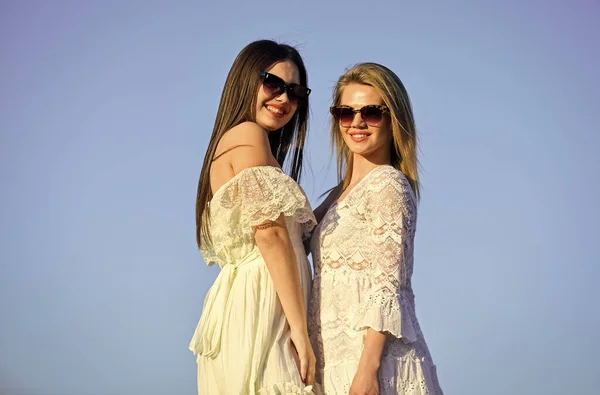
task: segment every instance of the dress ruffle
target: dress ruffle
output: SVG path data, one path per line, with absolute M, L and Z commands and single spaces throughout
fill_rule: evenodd
M 354 317 L 353 324 L 354 329 L 361 330 L 371 328 L 380 332 L 387 332 L 398 338 L 402 338 L 405 343 L 411 343 L 417 340 L 417 335 L 413 321 L 409 312 L 410 304 L 408 291 L 400 290 L 398 294 L 390 293 L 374 293 L 365 299 L 363 304 L 359 307 L 358 312 Z
M 437 379 L 436 366 L 424 358 L 420 359 L 408 356 L 401 358 L 383 357 L 378 377 L 386 377 L 385 381 L 379 380 L 379 395 L 420 395 L 443 394 Z M 322 385 L 316 384 L 316 395 L 330 395 L 347 394 L 353 381 L 358 364 L 356 360 L 349 360 L 331 367 L 325 367 Z
M 200 245 L 206 264 L 219 264 L 221 271 L 206 296 L 203 311 L 188 348 L 196 355 L 198 370 L 198 391 L 200 395 L 227 394 L 250 395 L 314 395 L 312 388 L 304 385 L 300 377 L 290 342 L 290 331 L 267 266 L 257 245 L 252 227 L 279 218 L 283 213 L 294 251 L 304 303 L 308 305 L 310 270 L 302 242 L 302 233 L 312 229 L 316 222 L 304 193 L 298 185 L 278 168 L 262 166 L 243 170 L 217 190 L 208 206 L 210 238 Z
M 315 395 L 315 392 L 313 392 L 313 385 L 301 387 L 297 385 L 292 383 L 284 383 L 265 387 L 262 388 L 255 394 L 260 395 Z
M 245 169 L 237 175 L 238 181 L 225 192 L 231 201 L 238 200 L 241 206 L 240 226 L 244 232 L 253 232 L 252 227 L 260 225 L 267 221 L 274 221 L 282 214 L 286 217 L 293 217 L 298 222 L 304 225 L 307 231 L 311 231 L 316 224 L 316 220 L 306 197 L 293 179 L 283 173 L 281 169 L 269 166 L 263 166 Z
M 206 240 L 202 243 L 201 252 L 205 261 L 209 265 L 216 263 L 221 266 L 232 261 L 232 257 L 226 255 L 232 246 L 222 240 L 241 244 L 252 245 L 254 234 L 253 228 L 268 221 L 275 221 L 283 214 L 286 219 L 295 221 L 300 224 L 303 236 L 309 234 L 316 225 L 315 218 L 307 198 L 296 182 L 279 168 L 271 166 L 257 166 L 242 170 L 219 189 L 215 193 L 209 205 L 211 224 L 211 234 L 212 242 Z M 220 228 L 219 223 L 226 223 L 226 229 Z

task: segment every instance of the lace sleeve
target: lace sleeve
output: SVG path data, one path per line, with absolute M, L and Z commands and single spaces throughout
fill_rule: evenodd
M 362 210 L 367 226 L 370 255 L 368 269 L 371 280 L 369 285 L 361 291 L 362 296 L 354 324 L 356 331 L 370 327 L 380 332 L 387 332 L 396 337 L 401 338 L 407 343 L 417 340 L 410 307 L 412 303 L 412 291 L 410 285 L 410 278 L 412 274 L 412 258 L 416 216 L 416 202 L 408 182 L 400 172 L 392 168 L 385 168 L 370 180 L 363 198 Z
M 282 214 L 287 217 L 293 217 L 302 225 L 305 232 L 310 232 L 316 223 L 306 196 L 293 179 L 283 173 L 279 168 L 268 166 L 260 166 L 245 169 L 237 175 L 237 179 L 234 185 L 228 191 L 226 197 L 231 205 L 239 208 L 239 223 L 241 232 L 247 234 L 253 232 L 252 228 L 268 221 L 274 221 Z

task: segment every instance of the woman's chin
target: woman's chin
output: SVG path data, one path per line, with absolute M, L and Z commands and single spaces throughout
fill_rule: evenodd
M 282 128 L 282 127 L 286 125 L 280 120 L 270 119 L 266 119 L 262 118 L 264 119 L 258 119 L 257 122 L 260 126 L 268 132 L 274 131 Z

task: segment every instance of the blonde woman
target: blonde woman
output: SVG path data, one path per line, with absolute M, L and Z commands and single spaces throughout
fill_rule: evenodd
M 307 73 L 302 59 L 294 47 L 263 39 L 246 46 L 236 58 L 225 83 L 213 131 L 205 157 L 199 181 L 196 207 L 197 243 L 207 264 L 218 264 L 222 270 L 206 296 L 200 320 L 189 347 L 197 357 L 198 373 L 198 394 L 203 395 L 221 394 L 240 395 L 309 394 L 314 380 L 315 357 L 308 338 L 306 312 L 310 283 L 310 271 L 304 251 L 302 235 L 314 227 L 315 219 L 304 193 L 297 184 L 302 168 L 302 152 L 306 134 L 308 109 Z M 286 160 L 290 158 L 291 178 L 280 169 Z
M 315 271 L 313 294 L 309 309 L 309 332 L 317 358 L 316 380 L 321 391 L 328 395 L 373 395 L 378 394 L 427 395 L 442 395 L 435 367 L 417 319 L 411 282 L 419 189 L 416 148 L 417 138 L 409 96 L 400 80 L 389 68 L 373 63 L 362 63 L 352 68 L 339 78 L 334 91 L 332 114 L 331 137 L 337 152 L 338 173 L 341 181 L 314 213 L 319 223 L 312 236 L 311 249 Z

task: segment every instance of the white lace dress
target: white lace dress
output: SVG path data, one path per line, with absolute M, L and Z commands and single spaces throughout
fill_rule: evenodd
M 413 270 L 413 245 L 417 214 L 415 197 L 406 178 L 401 172 L 390 166 L 380 166 L 371 171 L 348 194 L 341 202 L 332 205 L 314 231 L 311 246 L 315 273 L 308 319 L 310 336 L 317 359 L 317 389 L 328 395 L 347 394 L 357 369 L 363 347 L 364 338 L 369 327 L 388 334 L 379 369 L 380 395 L 441 395 L 442 391 L 438 383 L 436 370 L 415 314 L 414 296 L 411 287 L 411 278 Z
M 311 387 L 304 386 L 299 374 L 290 340 L 290 330 L 264 260 L 255 242 L 252 227 L 277 218 L 283 213 L 295 253 L 305 304 L 308 305 L 310 282 L 310 269 L 303 245 L 303 234 L 311 230 L 317 224 L 305 194 L 295 182 L 278 168 L 266 166 L 244 169 L 214 193 L 209 208 L 212 243 L 201 251 L 207 265 L 218 264 L 222 269 L 206 296 L 200 320 L 189 347 L 197 357 L 198 371 L 198 395 L 289 395 L 312 394 Z

